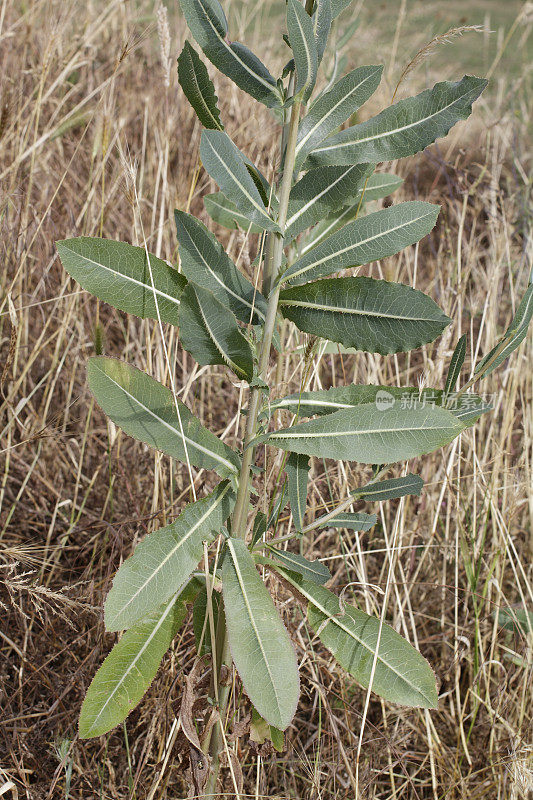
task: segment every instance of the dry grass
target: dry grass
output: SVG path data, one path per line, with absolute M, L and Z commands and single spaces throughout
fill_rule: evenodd
M 149 529 L 176 514 L 191 494 L 187 471 L 112 430 L 91 400 L 85 384 L 85 360 L 102 336 L 105 352 L 123 357 L 164 381 L 165 362 L 157 325 L 129 318 L 85 295 L 63 272 L 54 250 L 54 240 L 84 233 L 139 242 L 145 233 L 150 250 L 176 262 L 172 208 L 190 208 L 205 219 L 200 198 L 212 186 L 197 164 L 199 128 L 179 91 L 173 66 L 167 88 L 157 46 L 156 19 L 150 2 L 0 2 L 0 222 L 3 269 L 0 326 L 2 362 L 0 515 L 1 688 L 0 795 L 15 798 L 172 798 L 186 796 L 179 735 L 172 750 L 176 706 L 194 656 L 190 628 L 183 629 L 152 688 L 123 730 L 89 743 L 75 740 L 80 699 L 114 636 L 104 634 L 100 607 L 114 570 Z M 276 798 L 353 798 L 356 751 L 363 735 L 360 786 L 363 798 L 527 798 L 532 792 L 531 711 L 532 634 L 518 625 L 507 631 L 498 626 L 497 610 L 533 606 L 531 575 L 532 382 L 526 341 L 508 364 L 488 379 L 483 389 L 492 396 L 495 410 L 448 448 L 409 466 L 426 480 L 424 495 L 381 508 L 379 525 L 368 535 L 344 535 L 342 556 L 336 557 L 337 534 L 329 530 L 305 539 L 303 552 L 324 558 L 334 574 L 336 588 L 387 619 L 425 653 L 438 675 L 441 700 L 438 712 L 406 711 L 372 698 L 363 731 L 364 694 L 334 666 L 329 654 L 312 642 L 314 658 L 304 654 L 312 637 L 296 607 L 284 605 L 301 661 L 303 697 L 283 754 L 257 753 L 245 734 L 234 745 L 243 768 L 245 796 Z M 469 358 L 486 353 L 509 321 L 531 270 L 530 85 L 527 62 L 516 79 L 497 78 L 466 130 L 462 125 L 430 152 L 399 166 L 406 179 L 401 196 L 441 202 L 443 210 L 437 231 L 421 245 L 371 268 L 372 273 L 412 284 L 431 293 L 455 322 L 437 344 L 407 358 L 316 356 L 312 380 L 315 387 L 353 381 L 443 386 L 445 368 L 459 334 L 469 332 Z M 223 368 L 196 368 L 167 330 L 180 395 L 209 426 L 232 442 L 238 429 L 239 393 Z M 271 175 L 276 161 L 274 120 L 221 80 L 218 86 L 229 133 Z M 314 464 L 310 497 L 316 511 L 363 480 L 363 473 L 338 463 Z M 279 63 L 268 15 L 258 4 L 239 5 L 238 23 L 256 36 L 256 48 Z M 387 104 L 403 67 L 426 40 L 411 33 L 409 43 L 395 42 L 396 58 L 371 111 Z M 276 379 L 284 388 L 296 389 L 303 366 L 294 330 Z M 217 230 L 246 270 L 256 244 Z M 171 15 L 171 54 L 174 59 L 185 37 L 181 19 Z M 409 75 L 409 92 L 432 79 L 431 60 Z M 460 75 L 461 50 L 455 44 L 449 72 Z M 359 40 L 370 52 L 374 30 L 362 29 Z M 200 474 L 195 487 L 202 493 L 211 480 Z M 524 16 L 516 27 L 523 40 L 529 21 Z M 349 60 L 363 61 L 358 50 L 348 50 Z M 385 611 L 383 589 L 390 589 Z

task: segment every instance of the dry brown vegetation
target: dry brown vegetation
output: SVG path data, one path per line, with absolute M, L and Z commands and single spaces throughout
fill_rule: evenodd
M 15 798 L 184 798 L 184 757 L 174 717 L 194 652 L 190 626 L 183 629 L 151 689 L 122 730 L 83 744 L 76 739 L 76 721 L 83 693 L 114 637 L 104 633 L 100 607 L 115 569 L 147 531 L 176 515 L 190 495 L 187 470 L 113 430 L 90 398 L 85 381 L 85 360 L 97 345 L 165 380 L 165 367 L 158 327 L 100 305 L 66 276 L 55 253 L 54 240 L 81 234 L 148 242 L 149 249 L 176 263 L 176 242 L 171 219 L 173 207 L 190 208 L 206 221 L 200 197 L 213 188 L 198 163 L 199 128 L 177 86 L 174 61 L 186 35 L 179 13 L 171 12 L 170 85 L 166 87 L 152 2 L 0 2 L 0 245 L 3 263 L 1 301 L 0 654 L 0 795 Z M 246 731 L 228 746 L 237 752 L 244 779 L 243 797 L 294 798 L 353 798 L 357 747 L 363 735 L 360 789 L 363 798 L 526 798 L 532 790 L 531 711 L 532 632 L 517 622 L 512 609 L 533 607 L 531 576 L 532 381 L 527 339 L 509 362 L 484 383 L 495 409 L 451 446 L 408 466 L 426 480 L 423 497 L 384 506 L 371 533 L 342 535 L 342 558 L 330 556 L 338 533 L 329 530 L 305 539 L 302 552 L 326 559 L 337 587 L 377 614 L 383 613 L 383 591 L 389 582 L 388 620 L 423 651 L 438 675 L 441 699 L 438 712 L 406 710 L 372 699 L 364 730 L 361 721 L 366 696 L 313 641 L 313 658 L 303 654 L 312 637 L 297 607 L 284 606 L 301 662 L 302 700 L 282 754 L 256 750 Z M 424 198 L 443 205 L 437 230 L 420 246 L 368 269 L 429 291 L 455 322 L 437 343 L 408 358 L 316 355 L 312 380 L 315 387 L 353 381 L 443 386 L 448 359 L 461 332 L 469 333 L 468 369 L 474 355 L 486 353 L 510 320 L 531 268 L 531 83 L 526 61 L 516 77 L 498 76 L 472 118 L 431 151 L 404 164 L 402 199 Z M 222 368 L 197 368 L 167 331 L 182 397 L 210 428 L 234 440 L 242 396 Z M 271 175 L 276 165 L 276 121 L 236 89 L 218 81 L 224 120 L 241 147 Z M 336 489 L 344 496 L 364 475 L 341 464 L 315 462 L 310 497 L 318 512 Z M 274 65 L 284 57 L 273 46 L 279 17 L 239 3 L 236 20 Z M 372 101 L 372 111 L 386 105 L 406 62 L 426 40 L 411 33 L 410 43 L 397 46 L 383 87 Z M 297 389 L 302 367 L 301 343 L 293 331 L 277 379 L 284 388 Z M 250 272 L 256 242 L 218 229 L 233 256 Z M 449 73 L 460 76 L 463 48 L 477 47 L 476 34 L 450 46 Z M 410 93 L 434 77 L 427 59 L 408 76 Z M 358 32 L 367 59 L 376 59 L 373 28 Z M 532 26 L 524 13 L 515 27 L 517 47 Z M 357 46 L 347 45 L 348 63 L 365 63 Z M 502 609 L 516 622 L 505 629 L 497 621 Z M 228 769 L 227 797 L 236 796 Z M 209 485 L 209 477 L 199 475 L 197 490 Z

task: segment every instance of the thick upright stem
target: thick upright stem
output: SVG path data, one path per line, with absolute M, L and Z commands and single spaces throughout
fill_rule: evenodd
M 264 328 L 259 353 L 258 373 L 261 380 L 266 381 L 272 340 L 275 328 L 279 297 L 279 285 L 274 285 L 282 264 L 284 233 L 273 233 L 269 237 L 265 261 L 263 285 L 264 292 L 268 297 L 268 304 Z M 242 464 L 240 471 L 236 502 L 232 518 L 232 535 L 244 539 L 246 535 L 246 527 L 250 494 L 250 468 L 254 459 L 254 448 L 248 446 L 256 434 L 258 416 L 261 404 L 262 391 L 254 387 L 251 393 L 249 403 Z M 301 105 L 298 100 L 292 105 L 288 131 L 283 174 L 280 188 L 278 224 L 282 232 L 286 224 L 289 198 L 293 177 L 298 126 Z M 220 764 L 219 757 L 223 742 L 223 727 L 229 694 L 229 687 L 222 685 L 219 672 L 219 703 L 220 721 L 215 724 L 209 744 L 209 754 L 212 759 L 212 769 L 206 785 L 205 797 L 214 797 Z M 217 667 L 225 672 L 231 665 L 231 657 L 222 612 L 217 624 Z

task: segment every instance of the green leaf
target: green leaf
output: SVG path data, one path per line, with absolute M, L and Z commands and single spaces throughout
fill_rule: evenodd
M 413 407 L 405 410 L 396 405 L 386 411 L 379 410 L 373 402 L 335 412 L 319 418 L 260 436 L 254 443 L 265 442 L 285 450 L 325 458 L 353 461 L 370 464 L 389 464 L 431 452 L 450 442 L 464 429 L 464 425 L 446 409 L 413 403 Z
M 351 20 L 348 18 L 343 26 L 342 32 L 335 44 L 336 49 L 336 53 L 340 53 L 350 41 L 353 35 L 360 25 L 360 18 L 356 16 L 356 18 Z M 340 58 L 344 62 L 348 61 L 346 55 L 344 55 Z M 350 3 L 352 0 L 348 0 Z
M 409 707 L 436 708 L 438 701 L 435 676 L 429 664 L 411 644 L 385 623 L 380 630 L 380 620 L 352 606 L 343 604 L 341 609 L 338 597 L 327 589 L 305 580 L 296 580 L 291 576 L 283 573 L 295 587 L 308 601 L 308 617 L 309 623 L 322 642 L 346 671 L 364 688 L 369 687 L 375 653 L 377 649 L 376 666 L 372 683 L 373 692 L 386 700 Z
M 517 633 L 519 632 L 526 635 L 533 630 L 533 613 L 522 607 L 512 607 L 508 608 L 501 608 L 497 611 L 493 611 L 493 616 L 497 616 L 499 625 L 503 628 Z
M 315 520 L 314 527 L 323 528 L 336 527 L 361 532 L 366 532 L 376 524 L 378 517 L 374 514 L 367 514 L 363 512 L 343 512 L 330 519 L 323 521 L 319 518 Z
M 273 726 L 270 726 L 259 714 L 252 706 L 252 719 L 250 725 L 250 740 L 259 744 L 263 744 L 266 740 L 270 740 L 277 751 L 282 752 L 284 748 L 284 736 L 283 732 Z
M 302 331 L 369 352 L 376 352 L 384 355 L 416 348 L 435 339 L 451 321 L 430 297 L 408 286 L 364 277 L 346 277 L 320 280 L 316 282 L 286 289 L 280 293 L 279 307 L 284 317 L 290 319 Z
M 248 158 L 245 154 L 241 154 L 244 160 L 246 168 L 251 178 L 259 193 L 265 207 L 270 207 L 271 210 L 276 210 L 279 206 L 278 200 L 266 178 L 261 172 Z
M 258 511 L 254 520 L 254 521 L 250 546 L 253 548 L 266 532 L 268 526 L 268 522 L 266 514 L 260 511 Z
M 220 112 L 217 105 L 218 99 L 212 82 L 209 76 L 207 69 L 190 43 L 186 41 L 178 60 L 178 79 L 184 93 L 203 126 L 209 129 L 223 130 L 224 127 L 220 119 Z
M 185 278 L 165 262 L 149 253 L 149 262 L 144 248 L 132 246 L 126 243 L 98 238 L 80 237 L 73 239 L 58 241 L 56 246 L 65 270 L 85 289 L 104 301 L 123 311 L 144 318 L 158 319 L 157 306 L 162 321 L 177 325 L 180 296 L 186 284 Z
M 252 351 L 250 345 L 240 331 L 235 317 L 231 311 L 217 299 L 213 293 L 190 282 L 182 294 L 180 313 L 180 340 L 182 345 L 195 359 L 200 365 L 221 364 L 231 367 L 238 377 L 251 381 L 254 367 Z
M 301 284 L 349 267 L 361 265 L 393 255 L 409 245 L 416 243 L 430 232 L 434 226 L 440 209 L 439 206 L 420 201 L 410 201 L 389 207 L 359 218 L 348 224 L 292 264 L 283 275 L 283 281 L 293 284 Z
M 487 80 L 465 75 L 459 82 L 442 82 L 416 96 L 399 101 L 376 116 L 360 124 L 350 127 L 331 137 L 313 150 L 309 157 L 309 166 L 339 165 L 369 162 L 374 163 L 393 160 L 415 154 L 446 134 L 460 119 L 465 119 L 470 115 L 473 103 L 479 96 L 487 84 Z
M 300 555 L 287 551 L 281 550 L 271 546 L 267 546 L 270 554 L 282 565 L 309 580 L 320 585 L 325 583 L 332 578 L 331 574 L 325 564 L 318 560 L 311 561 Z M 267 558 L 264 562 L 268 562 Z
M 236 206 L 230 201 L 225 196 L 222 192 L 218 191 L 204 196 L 204 203 L 206 211 L 213 220 L 219 224 L 231 230 L 240 229 L 250 234 L 260 234 L 264 232 L 262 228 L 250 222 L 248 218 L 238 210 Z
M 197 652 L 201 656 L 211 652 L 212 648 L 211 633 L 211 628 L 208 616 L 208 602 L 207 589 L 205 586 L 198 594 L 194 603 L 193 610 L 193 628 Z M 219 593 L 212 590 L 211 597 L 211 601 L 215 626 L 218 618 L 219 600 Z M 202 639 L 202 631 L 203 633 L 203 642 L 200 648 L 200 643 Z
M 297 661 L 293 646 L 271 598 L 256 569 L 253 558 L 242 540 L 230 538 L 227 542 L 228 551 L 222 567 L 223 595 L 228 637 L 233 659 L 241 678 L 246 692 L 255 708 L 268 723 L 282 730 L 286 729 L 292 720 L 299 699 L 299 679 Z
M 222 478 L 237 474 L 240 468 L 240 457 L 213 433 L 207 430 L 183 403 L 173 397 L 171 391 L 148 375 L 124 362 L 111 358 L 97 356 L 88 360 L 88 378 L 90 388 L 102 410 L 127 434 L 181 461 L 187 462 L 196 467 L 215 470 Z
M 331 27 L 332 18 L 331 5 L 331 0 L 316 0 L 312 19 L 314 36 L 316 44 L 318 65 L 321 62 L 327 43 Z
M 383 66 L 361 66 L 342 78 L 328 91 L 323 94 L 313 103 L 308 113 L 300 123 L 295 154 L 297 168 L 301 166 L 308 155 L 327 137 L 334 131 L 364 103 L 374 92 L 380 83 Z
M 223 247 L 201 222 L 191 215 L 175 210 L 175 216 L 181 268 L 188 280 L 213 293 L 218 300 L 230 308 L 237 318 L 245 323 L 257 324 L 265 319 L 267 303 L 262 295 L 239 270 L 225 252 Z
M 321 416 L 345 408 L 349 408 L 364 403 L 375 403 L 377 408 L 386 410 L 397 402 L 402 408 L 409 408 L 416 402 L 432 406 L 444 406 L 465 425 L 472 425 L 484 413 L 491 408 L 476 394 L 465 394 L 458 398 L 454 393 L 447 398 L 444 391 L 429 388 L 420 390 L 416 387 L 395 387 L 351 384 L 344 386 L 333 387 L 329 389 L 291 394 L 269 404 L 269 413 L 279 410 L 286 410 L 301 417 Z
M 507 330 L 503 338 L 482 360 L 476 367 L 474 375 L 482 374 L 485 378 L 504 361 L 521 343 L 524 339 L 526 335 L 528 327 L 533 315 L 533 284 L 531 284 L 526 291 L 512 321 Z
M 170 601 L 147 616 L 124 634 L 101 665 L 89 687 L 81 709 L 79 724 L 79 734 L 82 739 L 92 738 L 106 733 L 125 720 L 128 715 L 137 705 L 153 681 L 163 657 L 184 620 L 186 613 L 186 606 L 173 596 Z
M 445 386 L 445 395 L 448 396 L 455 386 L 460 375 L 466 354 L 466 348 L 467 336 L 465 333 L 459 340 L 455 348 L 451 359 Z
M 349 205 L 328 216 L 321 222 L 313 227 L 306 237 L 300 249 L 300 256 L 304 255 L 333 233 L 341 228 L 348 222 L 357 217 L 367 201 L 378 199 L 389 195 L 402 185 L 403 179 L 389 173 L 377 173 L 369 177 L 366 185 L 358 192 Z M 364 167 L 364 165 L 355 165 L 355 168 Z
M 323 218 L 334 210 L 344 206 L 348 202 L 357 198 L 364 182 L 373 168 L 366 165 L 358 165 L 347 167 L 328 167 L 309 171 L 293 186 L 290 193 L 287 219 L 284 235 L 286 243 L 307 228 Z
M 278 494 L 274 501 L 270 500 L 269 514 L 267 520 L 267 529 L 272 526 L 276 527 L 281 513 L 286 506 L 288 501 L 286 490 L 286 483 L 284 482 L 280 492 Z
M 307 487 L 309 468 L 309 459 L 305 456 L 291 453 L 288 458 L 285 469 L 287 475 L 289 500 L 296 530 L 300 532 L 303 526 L 303 521 L 306 509 L 307 495 Z
M 244 157 L 225 132 L 221 131 L 204 130 L 201 137 L 200 154 L 203 165 L 212 178 L 216 181 L 223 192 L 250 221 L 254 222 L 264 230 L 275 231 L 280 231 L 279 226 L 269 216 L 256 186 L 247 169 Z
M 338 16 L 351 4 L 352 0 L 331 0 L 331 4 L 332 16 L 334 19 Z
M 297 79 L 294 94 L 298 95 L 302 93 L 303 101 L 307 102 L 315 85 L 318 65 L 318 56 L 313 23 L 309 15 L 299 0 L 288 0 L 287 9 L 287 23 L 289 39 L 295 62 Z
M 105 604 L 105 622 L 107 631 L 117 631 L 127 628 L 165 601 L 184 586 L 203 555 L 203 541 L 211 542 L 219 535 L 226 520 L 231 512 L 235 497 L 228 482 L 224 481 L 210 495 L 186 507 L 174 522 L 148 535 L 136 548 L 132 556 L 123 563 L 116 574 Z
M 423 486 L 423 481 L 420 476 L 413 474 L 409 474 L 404 476 L 368 484 L 353 494 L 353 498 L 364 498 L 368 501 L 375 502 L 381 502 L 386 500 L 397 499 L 404 496 L 413 495 L 420 496 Z
M 279 89 L 275 80 L 268 70 L 254 54 L 244 45 L 229 40 L 227 21 L 222 8 L 218 0 L 180 0 L 180 4 L 188 25 L 195 39 L 211 62 L 238 86 L 257 100 L 269 107 L 280 107 L 282 103 Z

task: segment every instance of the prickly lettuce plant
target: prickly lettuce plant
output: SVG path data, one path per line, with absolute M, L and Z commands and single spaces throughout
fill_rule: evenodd
M 440 82 L 416 96 L 400 100 L 369 120 L 341 128 L 379 87 L 381 66 L 360 66 L 316 93 L 315 85 L 333 20 L 348 3 L 337 0 L 287 0 L 287 38 L 293 57 L 277 81 L 249 48 L 228 38 L 228 24 L 218 0 L 180 0 L 192 37 L 208 59 L 241 88 L 280 119 L 280 177 L 272 186 L 225 132 L 214 88 L 200 54 L 187 41 L 178 60 L 178 80 L 204 128 L 200 148 L 201 163 L 220 189 L 204 198 L 206 210 L 216 223 L 256 235 L 264 274 L 260 292 L 235 265 L 215 237 L 196 217 L 176 210 L 179 270 L 141 248 L 114 241 L 83 237 L 57 242 L 64 269 L 88 291 L 125 312 L 178 327 L 181 345 L 200 365 L 222 364 L 248 385 L 242 446 L 233 449 L 205 427 L 171 389 L 125 362 L 100 355 L 88 360 L 88 385 L 101 408 L 122 431 L 194 469 L 213 470 L 221 479 L 214 491 L 187 506 L 172 523 L 148 535 L 118 570 L 105 603 L 105 624 L 108 631 L 125 631 L 94 677 L 80 712 L 80 737 L 100 736 L 122 722 L 142 698 L 192 604 L 199 654 L 212 653 L 211 698 L 217 721 L 202 734 L 188 733 L 197 756 L 208 756 L 205 789 L 214 792 L 231 685 L 227 674 L 234 664 L 244 690 L 275 744 L 294 716 L 300 691 L 295 649 L 261 575 L 277 576 L 305 609 L 310 628 L 357 683 L 389 701 L 411 707 L 434 708 L 437 704 L 436 678 L 424 657 L 392 628 L 344 601 L 324 586 L 331 577 L 326 567 L 287 550 L 285 542 L 326 526 L 365 531 L 376 522 L 376 515 L 348 511 L 356 498 L 375 503 L 422 492 L 422 480 L 414 474 L 382 480 L 387 466 L 434 451 L 450 442 L 487 410 L 480 397 L 464 391 L 500 364 L 523 339 L 533 308 L 531 286 L 506 334 L 476 368 L 473 379 L 456 392 L 466 351 L 464 336 L 456 347 L 444 389 L 395 388 L 353 384 L 322 391 L 302 391 L 279 399 L 269 399 L 271 356 L 281 359 L 280 326 L 290 323 L 313 338 L 347 348 L 384 355 L 408 351 L 434 341 L 451 321 L 430 297 L 405 285 L 367 277 L 331 276 L 335 273 L 390 256 L 422 239 L 434 227 L 440 208 L 426 202 L 403 202 L 366 214 L 365 203 L 391 194 L 402 182 L 391 173 L 376 171 L 376 165 L 418 153 L 468 116 L 486 81 L 469 75 L 456 82 Z M 312 456 L 374 465 L 373 479 L 320 518 L 306 523 L 307 481 Z M 254 459 L 260 442 L 281 450 L 285 480 L 275 482 L 266 514 L 254 488 L 262 474 Z M 276 521 L 288 498 L 293 522 L 292 534 L 275 537 Z M 281 429 L 274 424 L 282 410 L 292 415 L 292 424 Z

